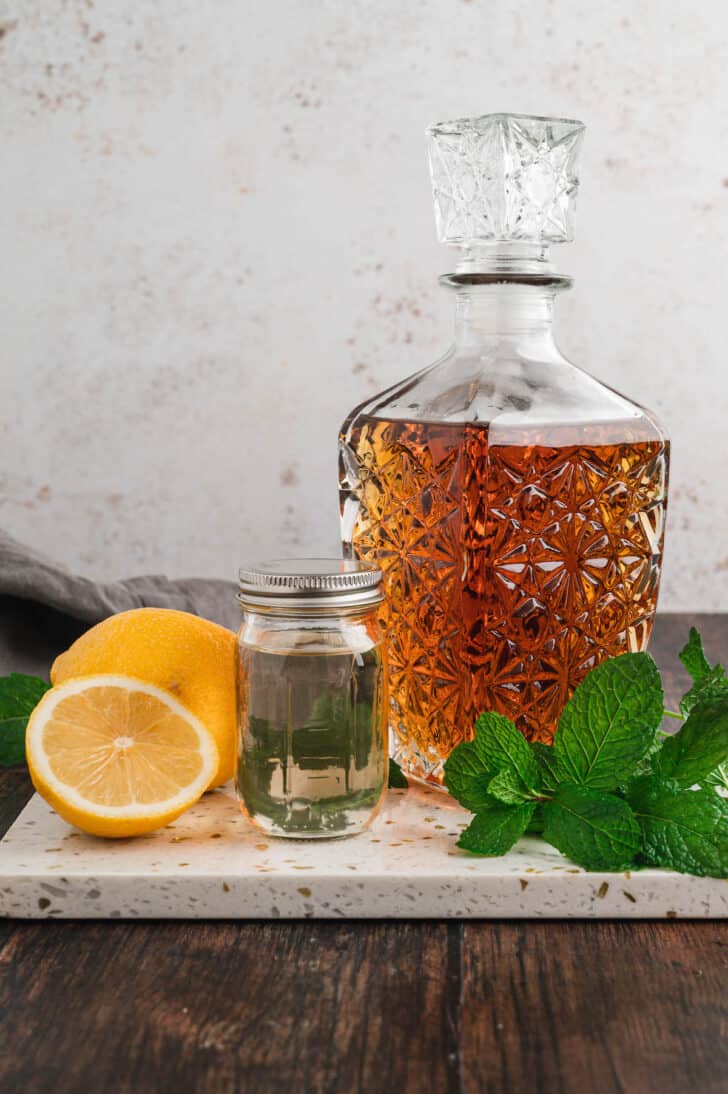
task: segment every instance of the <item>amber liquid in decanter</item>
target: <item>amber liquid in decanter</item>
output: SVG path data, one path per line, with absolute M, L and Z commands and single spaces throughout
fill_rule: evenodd
M 660 438 L 632 440 L 627 422 L 615 444 L 615 428 L 589 427 L 589 443 L 570 443 L 573 427 L 554 428 L 521 444 L 490 444 L 488 424 L 397 421 L 363 415 L 354 418 L 346 443 L 358 466 L 360 505 L 349 552 L 384 569 L 387 597 L 381 620 L 388 638 L 389 684 L 395 731 L 402 726 L 399 756 L 412 773 L 440 782 L 441 768 L 432 762 L 472 735 L 473 722 L 482 711 L 495 710 L 510 717 L 529 739 L 551 742 L 560 712 L 577 684 L 596 663 L 612 655 L 645 649 L 655 613 L 663 535 L 669 445 Z

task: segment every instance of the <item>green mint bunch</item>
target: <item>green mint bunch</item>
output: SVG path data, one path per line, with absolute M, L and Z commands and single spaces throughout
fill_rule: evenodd
M 648 653 L 624 654 L 596 666 L 579 686 L 562 712 L 552 746 L 527 742 L 509 719 L 493 712 L 478 717 L 473 740 L 456 746 L 445 764 L 445 784 L 452 795 L 475 816 L 457 845 L 481 855 L 504 855 L 525 832 L 536 833 L 586 870 L 619 871 L 645 865 L 663 867 L 686 873 L 722 877 L 728 875 L 728 803 L 719 792 L 728 786 L 728 680 L 721 666 L 710 667 L 695 629 L 680 656 L 694 683 L 680 704 L 683 726 L 671 737 L 659 733 L 664 711 L 663 688 L 656 665 Z

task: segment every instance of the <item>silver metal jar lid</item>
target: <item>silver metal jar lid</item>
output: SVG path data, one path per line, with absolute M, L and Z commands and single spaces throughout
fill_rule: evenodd
M 382 572 L 377 568 L 355 560 L 317 559 L 285 559 L 262 562 L 239 569 L 239 601 L 252 606 L 315 608 L 356 607 L 380 602 L 384 597 L 381 588 Z

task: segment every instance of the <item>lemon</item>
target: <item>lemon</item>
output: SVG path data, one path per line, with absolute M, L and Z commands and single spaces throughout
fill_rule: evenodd
M 218 748 L 219 764 L 209 785 L 220 785 L 232 777 L 236 752 L 236 698 L 235 691 L 236 635 L 225 628 L 189 613 L 169 609 L 141 608 L 111 616 L 86 632 L 55 660 L 51 672 L 51 683 L 58 684 L 75 677 L 106 673 L 132 676 L 157 687 L 180 702 L 200 720 L 213 735 Z
M 89 833 L 107 837 L 126 837 L 142 834 L 170 822 L 200 798 L 219 765 L 215 740 L 199 719 L 175 699 L 157 687 L 131 677 L 116 675 L 98 675 L 73 679 L 47 691 L 31 715 L 26 732 L 26 756 L 34 787 L 66 821 Z

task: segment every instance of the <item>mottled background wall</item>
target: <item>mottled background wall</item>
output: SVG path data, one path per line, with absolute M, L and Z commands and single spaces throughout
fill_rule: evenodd
M 432 120 L 494 110 L 566 114 L 587 121 L 577 243 L 556 256 L 578 285 L 559 305 L 561 345 L 576 362 L 659 411 L 674 440 L 674 470 L 663 608 L 728 608 L 726 265 L 728 242 L 728 7 L 722 2 L 543 0 L 344 0 L 326 2 L 225 0 L 12 0 L 0 3 L 0 195 L 2 374 L 0 521 L 9 531 L 95 576 L 149 572 L 233 576 L 243 556 L 337 551 L 336 427 L 350 406 L 438 356 L 450 337 L 450 302 L 435 283 L 452 259 L 435 241 L 422 128 Z

